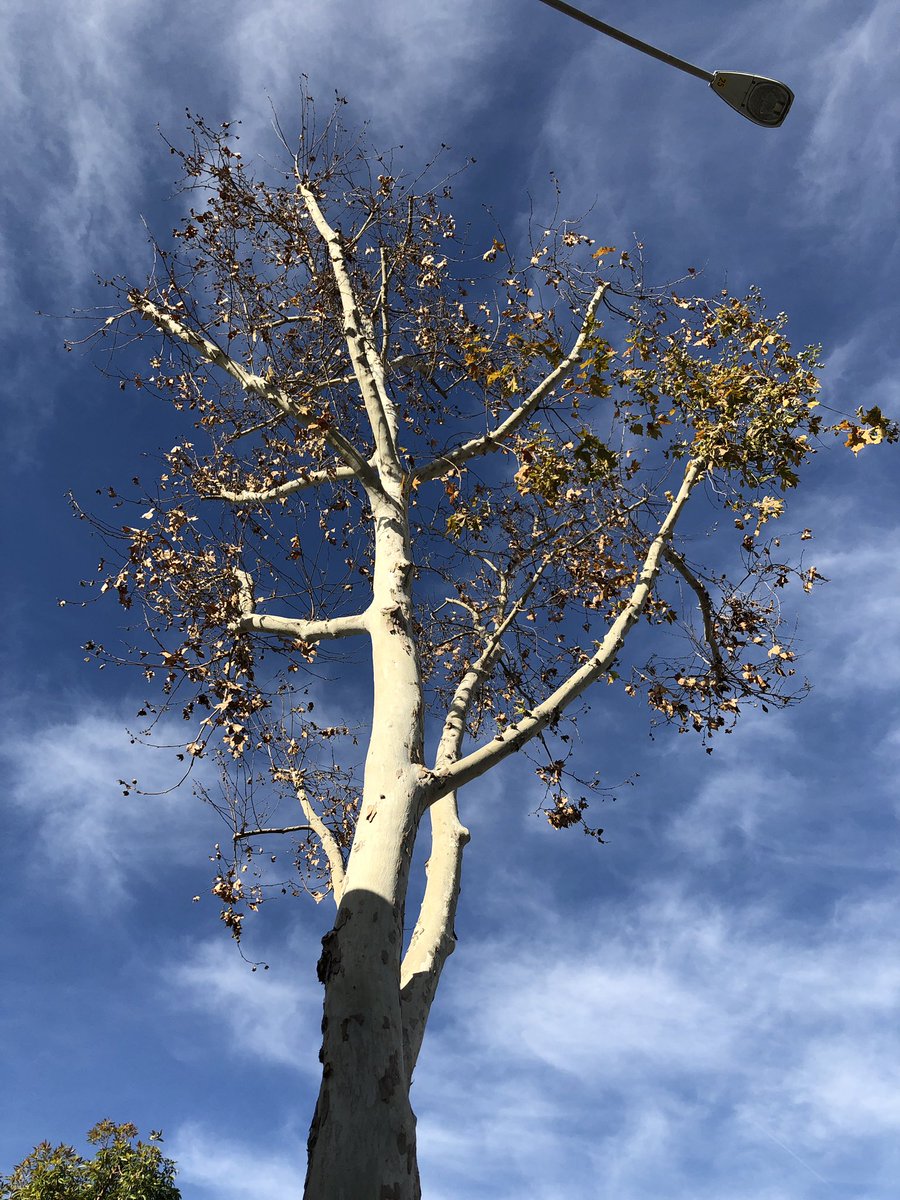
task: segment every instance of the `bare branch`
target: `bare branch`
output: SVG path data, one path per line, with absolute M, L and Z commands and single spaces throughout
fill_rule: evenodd
M 345 878 L 345 869 L 340 847 L 334 835 L 316 811 L 301 781 L 295 781 L 297 798 L 312 829 L 318 837 L 329 864 L 332 893 L 336 907 L 339 907 L 343 893 Z
M 235 574 L 238 581 L 238 603 L 242 614 L 253 613 L 255 609 L 255 601 L 253 591 L 253 582 L 252 577 L 248 572 L 241 569 L 236 569 Z
M 133 291 L 129 297 L 135 310 L 159 329 L 199 352 L 203 359 L 220 368 L 237 381 L 246 392 L 256 395 L 277 408 L 286 416 L 305 425 L 315 424 L 321 414 L 288 394 L 284 389 L 245 368 L 206 336 L 189 327 L 173 315 L 162 310 L 141 293 Z M 324 431 L 325 440 L 363 482 L 372 480 L 372 472 L 366 460 L 347 439 L 331 426 Z
M 459 893 L 463 850 L 471 837 L 459 820 L 456 791 L 440 797 L 430 808 L 432 851 L 426 867 L 427 882 L 417 921 L 401 969 L 405 1063 L 410 1078 L 422 1044 L 425 1028 L 444 964 L 456 945 L 454 925 Z M 549 554 L 542 561 L 509 611 L 500 618 L 481 655 L 465 674 L 456 690 L 445 722 L 436 757 L 436 772 L 451 768 L 458 759 L 468 710 L 482 683 L 502 650 L 503 637 L 525 606 L 552 558 Z M 504 607 L 508 583 L 501 575 L 501 614 Z
M 238 382 L 245 391 L 259 396 L 279 408 L 285 415 L 303 423 L 308 423 L 315 417 L 308 405 L 302 404 L 262 377 L 246 369 L 207 336 L 191 328 L 170 313 L 164 311 L 139 292 L 131 292 L 129 298 L 136 311 L 160 330 L 177 339 L 198 352 L 202 358 L 220 368 Z
M 572 348 L 566 356 L 499 425 L 489 432 L 460 445 L 412 472 L 412 478 L 421 480 L 434 479 L 465 462 L 503 448 L 508 437 L 520 427 L 558 384 L 563 381 L 580 361 L 581 352 L 592 329 L 597 309 L 609 287 L 609 283 L 601 283 L 595 291 L 589 303 L 580 329 Z
M 563 710 L 611 667 L 648 600 L 659 571 L 666 544 L 694 486 L 702 476 L 704 468 L 700 460 L 690 459 L 687 465 L 682 484 L 645 556 L 638 579 L 627 602 L 593 655 L 548 697 L 520 720 L 448 768 L 434 770 L 432 784 L 426 789 L 430 799 L 437 799 L 473 780 L 519 749 L 555 720 Z
M 385 362 L 388 349 L 390 326 L 388 307 L 388 291 L 390 279 L 400 254 L 407 246 L 411 238 L 413 221 L 415 197 L 411 193 L 407 199 L 408 207 L 407 224 L 403 242 L 389 265 L 384 246 L 379 247 L 381 280 L 378 300 L 375 311 L 380 313 L 382 329 L 381 344 L 381 360 Z M 354 246 L 361 235 L 362 229 L 353 242 Z
M 289 826 L 266 828 L 259 828 L 247 830 L 243 830 L 234 833 L 233 838 L 234 842 L 258 836 L 282 834 L 293 832 L 315 832 L 311 825 L 291 825 Z
M 234 629 L 275 635 L 286 639 L 312 643 L 324 640 L 333 640 L 369 632 L 367 612 L 319 620 L 286 617 L 267 614 L 260 614 L 255 611 L 252 579 L 248 572 L 238 569 L 235 573 L 238 580 L 239 588 L 238 598 L 241 614 L 233 624 Z
M 353 470 L 355 474 L 367 488 L 374 485 L 376 477 L 369 463 L 361 453 L 333 426 L 329 426 L 325 432 L 325 440 L 345 463 Z
M 463 851 L 470 838 L 469 832 L 459 820 L 455 793 L 449 793 L 433 803 L 429 811 L 432 837 L 431 855 L 426 866 L 427 882 L 417 921 L 402 963 L 400 978 L 404 1045 L 404 1067 L 410 1081 L 420 1051 L 428 1018 L 444 964 L 456 945 L 454 926 L 459 894 Z
M 330 483 L 355 479 L 361 477 L 356 469 L 349 466 L 340 466 L 313 471 L 271 488 L 258 491 L 246 490 L 236 492 L 227 490 L 205 493 L 203 498 L 247 505 L 260 505 L 281 499 L 301 491 Z
M 381 326 L 381 342 L 380 355 L 383 362 L 386 358 L 389 342 L 389 331 L 390 327 L 388 309 L 388 284 L 389 274 L 384 246 L 379 248 L 381 280 L 376 310 L 380 314 Z
M 716 638 L 712 601 L 707 589 L 700 579 L 691 571 L 683 557 L 668 544 L 664 551 L 665 557 L 675 568 L 685 581 L 697 595 L 703 621 L 705 638 L 711 653 L 713 666 L 719 672 L 724 671 L 724 664 Z
M 324 640 L 333 640 L 368 632 L 366 613 L 320 620 L 309 620 L 254 613 L 244 613 L 235 624 L 236 628 L 253 632 L 271 634 L 288 639 L 312 643 Z
M 481 654 L 463 676 L 453 696 L 444 725 L 436 759 L 435 770 L 440 770 L 442 761 L 448 765 L 458 760 L 462 742 L 467 714 L 482 682 L 488 675 L 501 651 L 504 636 L 524 608 L 547 567 L 554 559 L 555 555 L 546 555 L 529 580 L 524 589 L 506 614 L 498 623 Z
M 298 187 L 313 223 L 326 245 L 341 300 L 344 322 L 343 332 L 383 468 L 389 462 L 396 468 L 399 460 L 396 444 L 396 413 L 386 390 L 382 363 L 377 351 L 371 322 L 358 305 L 350 278 L 341 237 L 328 223 L 313 192 L 304 180 L 298 166 L 297 171 Z

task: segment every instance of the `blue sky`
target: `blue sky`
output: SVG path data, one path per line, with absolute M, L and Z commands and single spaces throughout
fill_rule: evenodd
M 709 291 L 758 283 L 774 308 L 789 311 L 796 343 L 825 343 L 825 402 L 845 410 L 876 404 L 900 417 L 897 371 L 900 97 L 894 83 L 900 12 L 892 0 L 755 2 L 743 6 L 610 0 L 592 12 L 707 68 L 757 70 L 789 81 L 798 99 L 782 131 L 757 130 L 714 99 L 704 85 L 587 31 L 533 0 L 192 2 L 32 1 L 0 15 L 0 139 L 6 175 L 0 248 L 4 425 L 3 625 L 4 984 L 0 1001 L 6 1117 L 0 1128 L 0 1171 L 42 1139 L 76 1141 L 102 1115 L 164 1130 L 186 1200 L 275 1200 L 299 1192 L 316 1081 L 320 995 L 313 967 L 328 912 L 300 902 L 267 905 L 248 933 L 247 954 L 272 966 L 252 974 L 217 921 L 207 856 L 223 828 L 190 794 L 124 798 L 115 780 L 138 776 L 149 791 L 171 781 L 171 762 L 131 742 L 126 730 L 143 695 L 136 679 L 83 665 L 80 642 L 110 632 L 112 608 L 57 607 L 90 572 L 96 550 L 69 514 L 64 496 L 127 480 L 169 435 L 168 417 L 104 380 L 84 354 L 63 354 L 64 322 L 33 316 L 103 303 L 92 276 L 148 270 L 147 223 L 164 237 L 179 212 L 158 127 L 177 140 L 187 107 L 214 120 L 241 119 L 244 157 L 273 155 L 269 99 L 290 127 L 301 71 L 323 100 L 336 88 L 351 99 L 349 122 L 369 120 L 376 145 L 402 145 L 412 165 L 444 143 L 477 161 L 456 186 L 456 213 L 478 225 L 488 204 L 511 240 L 524 237 L 529 208 L 549 213 L 555 171 L 567 214 L 581 215 L 601 242 L 626 248 L 638 234 L 657 279 L 697 266 Z M 697 742 L 662 729 L 649 738 L 645 711 L 619 694 L 599 697 L 583 729 L 585 760 L 612 782 L 640 775 L 601 811 L 607 847 L 540 822 L 528 764 L 512 763 L 462 794 L 463 819 L 471 828 L 455 957 L 449 962 L 413 1090 L 427 1200 L 889 1200 L 900 1177 L 900 991 L 897 763 L 900 755 L 900 511 L 896 452 L 821 454 L 784 519 L 788 529 L 814 528 L 815 565 L 833 582 L 795 604 L 811 698 L 786 714 L 749 714 L 709 758 Z

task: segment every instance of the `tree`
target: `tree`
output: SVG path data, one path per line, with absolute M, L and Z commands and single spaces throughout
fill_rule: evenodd
M 42 1142 L 15 1168 L 10 1176 L 0 1176 L 0 1200 L 180 1200 L 180 1192 L 174 1183 L 175 1163 L 164 1156 L 157 1143 L 162 1139 L 160 1133 L 151 1133 L 149 1144 L 138 1140 L 138 1129 L 131 1123 L 117 1125 L 106 1118 L 93 1127 L 87 1135 L 89 1142 L 98 1148 L 92 1161 L 84 1159 L 70 1146 L 63 1144 L 54 1147 L 47 1141 Z
M 784 706 L 803 693 L 779 600 L 792 579 L 808 592 L 822 576 L 770 529 L 825 432 L 846 432 L 850 449 L 898 436 L 876 408 L 828 427 L 818 411 L 817 349 L 791 350 L 784 315 L 768 316 L 760 295 L 697 297 L 692 273 L 668 290 L 645 284 L 641 253 L 599 247 L 571 221 L 536 230 L 522 263 L 501 235 L 469 255 L 450 210 L 451 184 L 406 178 L 391 160 L 346 137 L 336 112 L 321 130 L 306 99 L 297 144 L 281 135 L 287 163 L 275 182 L 255 178 L 237 152 L 235 130 L 193 118 L 190 149 L 173 147 L 192 204 L 146 286 L 117 282 L 121 301 L 98 331 L 118 344 L 135 336 L 149 347 L 149 367 L 119 381 L 168 400 L 194 427 L 168 451 L 152 491 L 134 479 L 135 523 L 90 517 L 118 558 L 85 583 L 141 609 L 140 638 L 128 656 L 164 693 L 140 711 L 152 726 L 177 703 L 191 730 L 180 754 L 188 772 L 199 759 L 215 757 L 223 771 L 222 800 L 205 793 L 231 824 L 234 854 L 217 850 L 216 895 L 235 938 L 272 886 L 261 841 L 273 833 L 297 834 L 295 891 L 333 897 L 337 914 L 317 967 L 324 998 L 321 1088 L 309 1138 L 307 1200 L 405 1200 L 419 1195 L 410 1083 L 443 967 L 455 944 L 454 922 L 467 831 L 458 816 L 457 791 L 521 750 L 533 757 L 550 825 L 603 836 L 588 820 L 588 795 L 598 779 L 577 779 L 572 726 L 580 698 L 591 688 L 646 696 L 655 719 L 709 738 L 733 727 L 743 705 Z M 364 765 L 356 764 L 357 730 L 320 721 L 315 708 L 324 671 L 336 695 L 348 672 L 331 643 L 369 645 L 373 694 Z M 408 944 L 402 933 L 413 849 L 426 818 L 432 838 L 424 894 Z M 300 806 L 300 824 L 272 820 L 278 800 Z M 118 657 L 91 641 L 85 649 L 104 661 Z M 491 290 L 482 274 L 502 268 Z

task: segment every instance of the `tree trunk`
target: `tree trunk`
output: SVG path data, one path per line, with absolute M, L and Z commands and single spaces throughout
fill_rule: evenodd
M 416 1159 L 415 1120 L 409 1101 L 408 1071 L 405 1063 L 399 980 L 403 935 L 403 901 L 414 831 L 408 820 L 403 831 L 399 801 L 384 801 L 354 846 L 346 889 L 333 930 L 324 939 L 318 974 L 325 987 L 321 1088 L 309 1136 L 309 1157 L 305 1200 L 417 1200 L 421 1196 Z M 387 874 L 393 875 L 396 887 L 383 888 Z M 408 796 L 404 806 L 411 811 L 416 799 Z M 370 887 L 360 886 L 360 879 L 368 877 Z
M 374 694 L 372 732 L 366 761 L 363 800 L 345 877 L 344 890 L 334 928 L 324 939 L 318 974 L 325 987 L 321 1088 L 309 1136 L 309 1156 L 305 1200 L 418 1200 L 421 1194 L 416 1159 L 415 1120 L 409 1101 L 410 1072 L 405 1062 L 400 980 L 405 900 L 415 836 L 422 810 L 423 760 L 423 709 L 421 681 L 412 627 L 411 582 L 406 511 L 400 486 L 393 493 L 372 496 L 376 551 L 372 603 L 366 618 L 372 646 Z

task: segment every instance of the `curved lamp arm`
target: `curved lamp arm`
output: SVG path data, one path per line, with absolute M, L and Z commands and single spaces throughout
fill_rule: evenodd
M 794 96 L 790 88 L 782 82 L 765 77 L 736 72 L 710 72 L 638 39 L 599 20 L 561 0 L 540 0 L 546 5 L 608 36 L 680 70 L 703 80 L 731 107 L 753 123 L 774 129 L 783 123 L 790 109 Z

